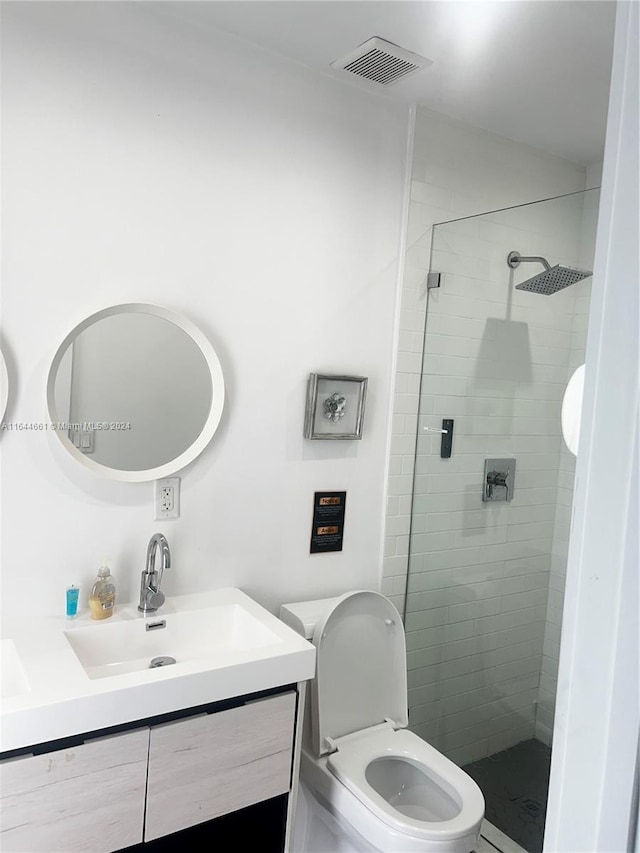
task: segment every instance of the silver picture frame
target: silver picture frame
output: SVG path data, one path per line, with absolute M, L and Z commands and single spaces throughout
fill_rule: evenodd
M 359 376 L 333 375 L 311 373 L 308 380 L 304 430 L 304 437 L 311 440 L 360 440 L 362 435 L 368 378 Z

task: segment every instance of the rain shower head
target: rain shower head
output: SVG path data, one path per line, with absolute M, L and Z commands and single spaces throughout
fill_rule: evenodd
M 516 251 L 511 251 L 507 258 L 508 266 L 513 269 L 517 268 L 521 262 L 535 262 L 540 263 L 545 267 L 545 271 L 517 285 L 515 289 L 546 295 L 551 295 L 579 281 L 592 275 L 593 272 L 561 264 L 551 267 L 545 258 L 538 256 L 523 257 Z

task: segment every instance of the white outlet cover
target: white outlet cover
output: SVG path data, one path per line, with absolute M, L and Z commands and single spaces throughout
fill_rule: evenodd
M 180 477 L 167 478 L 159 479 L 154 482 L 154 502 L 155 512 L 154 516 L 155 520 L 161 520 L 178 518 L 180 515 Z M 162 508 L 163 502 L 163 490 L 170 489 L 173 491 L 173 507 L 169 510 Z

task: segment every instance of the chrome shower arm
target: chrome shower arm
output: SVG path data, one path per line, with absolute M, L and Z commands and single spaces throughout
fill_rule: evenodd
M 528 256 L 530 257 L 521 256 L 519 257 L 520 262 L 538 262 L 542 264 L 548 270 L 552 269 L 550 265 L 544 257 L 538 256 Z
M 521 262 L 537 262 L 542 264 L 546 270 L 550 270 L 551 267 L 546 259 L 540 256 L 522 256 L 518 251 L 513 251 L 509 253 L 507 260 L 508 266 L 514 269 L 518 267 Z
M 537 255 L 530 255 L 529 257 L 525 257 L 518 252 L 510 252 L 507 256 L 507 262 L 511 268 L 513 270 L 520 266 L 521 262 L 524 261 L 527 263 L 531 262 L 544 265 L 543 266 L 546 270 L 550 270 L 551 268 L 546 258 L 542 258 Z

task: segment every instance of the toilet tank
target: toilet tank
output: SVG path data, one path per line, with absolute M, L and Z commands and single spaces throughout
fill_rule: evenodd
M 282 605 L 279 614 L 280 620 L 311 642 L 316 624 L 323 618 L 342 596 L 333 597 L 302 602 L 296 602 Z
M 341 596 L 286 604 L 281 606 L 279 616 L 282 621 L 310 642 L 313 642 L 313 637 L 316 624 L 324 618 Z M 312 752 L 312 732 L 313 728 L 312 717 L 312 684 L 308 682 L 303 720 L 303 729 L 302 744 L 305 749 Z

